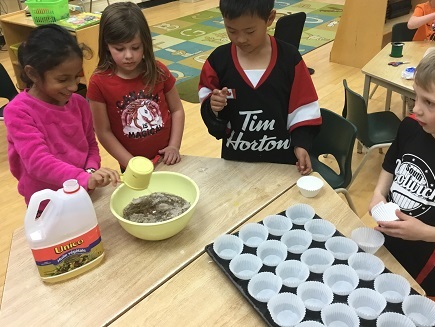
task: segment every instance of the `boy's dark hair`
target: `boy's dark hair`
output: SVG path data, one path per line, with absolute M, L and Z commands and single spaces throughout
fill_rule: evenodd
M 83 60 L 83 52 L 81 48 L 74 37 L 64 28 L 54 24 L 46 24 L 38 27 L 32 31 L 26 41 L 21 44 L 18 49 L 18 59 L 20 64 L 23 68 L 28 65 L 34 68 L 43 80 L 45 72 L 51 70 L 69 58 L 75 55 Z M 30 88 L 34 82 L 28 77 L 23 69 L 21 74 L 21 78 Z
M 266 21 L 269 19 L 270 14 L 274 7 L 274 0 L 220 0 L 219 8 L 223 17 L 231 20 L 245 15 L 257 16 Z

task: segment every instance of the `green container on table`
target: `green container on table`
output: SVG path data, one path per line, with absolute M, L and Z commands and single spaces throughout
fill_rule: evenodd
M 29 9 L 29 11 L 33 20 L 36 25 L 41 25 L 53 23 L 57 21 L 62 19 L 69 18 L 69 11 L 68 0 L 27 0 L 26 3 Z

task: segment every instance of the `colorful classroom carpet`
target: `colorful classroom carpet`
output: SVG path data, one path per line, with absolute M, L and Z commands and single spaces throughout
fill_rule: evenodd
M 222 17 L 218 8 L 211 9 L 152 26 L 151 27 L 156 58 L 166 65 L 177 79 L 176 85 L 182 99 L 189 102 L 198 102 L 197 88 L 200 71 L 204 62 L 212 51 L 218 46 L 229 42 L 223 23 Z M 300 44 L 299 50 L 302 55 L 333 40 L 335 35 L 342 12 L 344 6 L 316 2 L 305 0 L 277 0 L 274 5 L 277 12 L 277 18 L 292 13 L 304 11 L 307 16 Z M 274 35 L 275 22 L 269 29 L 269 34 Z

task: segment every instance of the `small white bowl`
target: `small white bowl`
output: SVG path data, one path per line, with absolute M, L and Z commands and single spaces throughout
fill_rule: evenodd
M 239 232 L 239 236 L 245 245 L 249 246 L 250 247 L 257 247 L 263 242 L 267 240 L 268 236 L 268 231 L 266 227 L 264 225 L 256 223 L 249 223 L 243 226 L 242 226 Z
M 312 234 L 313 241 L 324 242 L 333 236 L 333 235 L 336 231 L 335 225 L 332 223 L 326 220 L 322 219 L 314 219 L 307 221 L 304 225 L 304 229 Z
M 392 327 L 390 326 L 399 327 L 415 327 L 415 325 L 412 321 L 412 320 L 405 316 L 399 313 L 393 312 L 387 312 L 382 314 L 377 318 L 376 323 L 376 327 Z
M 276 236 L 281 236 L 292 228 L 292 221 L 288 217 L 280 215 L 267 215 L 263 220 L 263 224 L 267 229 L 269 234 Z
M 430 299 L 420 295 L 410 295 L 406 297 L 402 303 L 402 308 L 403 312 L 407 317 L 411 319 L 416 326 L 422 327 L 426 327 L 435 326 L 435 303 Z
M 314 197 L 318 194 L 322 187 L 323 187 L 324 183 L 321 179 L 314 176 L 304 176 L 300 178 L 299 178 L 297 182 L 297 187 L 298 185 L 299 190 L 303 196 L 310 198 Z
M 373 280 L 383 272 L 385 268 L 383 261 L 374 255 L 369 253 L 359 252 L 354 254 L 349 257 L 348 262 L 349 266 L 353 268 L 357 272 L 359 279 L 367 281 Z
M 287 217 L 291 219 L 293 224 L 299 225 L 303 225 L 308 221 L 314 218 L 315 214 L 315 212 L 314 208 L 307 204 L 302 203 L 298 203 L 287 208 L 285 213 Z
M 376 277 L 374 281 L 374 289 L 378 292 L 383 295 L 386 301 L 393 303 L 401 303 L 410 293 L 411 288 L 409 282 L 402 276 L 397 274 L 389 273 L 385 273 Z
M 305 263 L 308 267 L 311 272 L 320 274 L 322 273 L 333 264 L 334 260 L 333 254 L 324 249 L 318 248 L 312 248 L 307 250 L 302 253 L 300 258 L 301 262 Z
M 321 318 L 323 323 L 327 326 L 339 326 L 356 327 L 360 327 L 360 320 L 358 316 L 354 310 L 346 304 L 340 303 L 334 303 L 324 307 L 321 311 Z
M 258 256 L 251 254 L 247 253 L 243 253 L 234 257 L 230 262 L 229 267 L 230 271 L 238 278 L 243 280 L 247 280 L 251 279 L 254 275 L 258 273 L 262 266 L 263 265 L 261 260 Z
M 368 253 L 373 254 L 384 244 L 385 239 L 384 235 L 380 232 L 368 227 L 361 227 L 354 229 L 351 233 L 351 239 L 356 242 L 361 249 Z
M 289 327 L 294 326 L 299 323 L 304 319 L 306 313 L 306 309 L 302 300 L 296 295 L 292 293 L 284 292 L 276 295 L 269 300 L 267 304 L 267 308 L 270 313 L 273 320 L 277 325 L 284 327 Z
M 358 245 L 352 240 L 346 237 L 341 236 L 337 236 L 329 239 L 325 242 L 325 248 L 333 254 L 336 259 L 341 260 L 347 260 L 353 254 L 358 252 Z
M 322 308 L 332 303 L 334 296 L 332 290 L 326 285 L 320 282 L 316 281 L 308 281 L 299 285 L 296 292 L 297 296 L 302 299 L 306 308 L 312 311 L 321 311 Z
M 310 274 L 309 269 L 307 265 L 298 260 L 289 260 L 281 262 L 277 267 L 275 271 L 277 276 L 279 276 L 282 280 L 284 285 L 288 287 L 296 287 L 307 280 Z
M 270 272 L 261 272 L 252 277 L 248 283 L 248 292 L 252 297 L 261 302 L 267 303 L 273 296 L 279 293 L 282 287 L 282 279 L 274 274 Z
M 213 249 L 217 255 L 221 258 L 225 260 L 231 260 L 236 256 L 242 253 L 243 249 L 243 244 L 242 240 L 238 237 L 234 235 L 228 234 L 222 234 L 216 238 L 213 245 Z
M 363 319 L 370 320 L 375 320 L 382 312 L 385 308 L 387 303 L 384 297 L 379 293 L 371 289 L 367 288 L 358 288 L 348 295 L 347 301 L 349 306 L 354 309 L 358 316 Z

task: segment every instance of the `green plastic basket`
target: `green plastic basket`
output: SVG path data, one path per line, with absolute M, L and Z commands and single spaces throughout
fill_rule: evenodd
M 28 7 L 33 20 L 36 25 L 42 25 L 52 23 L 62 19 L 69 18 L 69 11 L 68 0 L 27 0 L 25 3 Z

